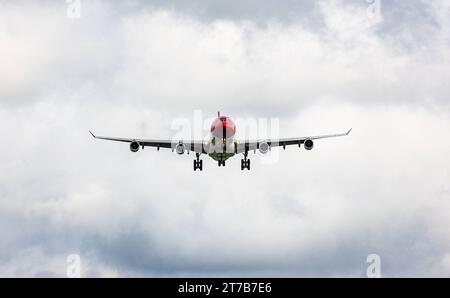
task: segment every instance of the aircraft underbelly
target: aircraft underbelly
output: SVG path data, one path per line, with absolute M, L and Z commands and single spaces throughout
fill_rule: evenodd
M 226 160 L 235 155 L 235 146 L 233 138 L 229 138 L 225 139 L 214 137 L 212 141 L 211 140 L 211 145 L 208 152 L 208 155 L 212 158 L 217 161 L 222 161 Z
M 217 161 L 222 161 L 226 160 L 235 155 L 234 153 L 218 153 L 214 152 L 209 154 L 210 157 Z

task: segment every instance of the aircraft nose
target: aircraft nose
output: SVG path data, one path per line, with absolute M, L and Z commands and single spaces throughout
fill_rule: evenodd
M 214 123 L 211 129 L 212 134 L 216 137 L 223 138 L 227 138 L 232 137 L 235 133 L 235 125 L 232 123 L 228 121 L 224 121 L 222 122 Z

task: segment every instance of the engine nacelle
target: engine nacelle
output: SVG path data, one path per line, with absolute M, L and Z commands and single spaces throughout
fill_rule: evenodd
M 263 142 L 259 144 L 259 149 L 260 153 L 265 154 L 269 152 L 270 150 L 270 146 L 267 142 Z
M 310 139 L 307 139 L 306 141 L 305 139 L 304 146 L 306 150 L 312 150 L 314 146 L 314 142 Z
M 134 141 L 130 143 L 130 149 L 132 152 L 136 152 L 139 151 L 140 147 L 140 143 L 136 141 Z
M 182 155 L 184 154 L 186 150 L 186 146 L 184 144 L 180 143 L 176 146 L 175 150 L 177 154 Z

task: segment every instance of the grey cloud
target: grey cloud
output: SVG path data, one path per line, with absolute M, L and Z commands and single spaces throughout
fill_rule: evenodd
M 183 14 L 192 16 L 206 22 L 210 22 L 219 19 L 228 19 L 238 21 L 248 20 L 263 25 L 268 21 L 276 20 L 280 22 L 295 23 L 301 22 L 306 25 L 320 23 L 320 16 L 317 5 L 317 1 L 299 1 L 289 0 L 280 2 L 271 0 L 267 1 L 248 0 L 242 1 L 222 1 L 218 0 L 206 1 L 196 0 L 192 1 L 172 0 L 168 1 L 154 0 L 152 1 L 132 1 L 127 3 L 119 4 L 122 10 L 126 12 L 133 12 L 145 9 L 162 9 L 174 11 Z
M 359 103 L 377 103 L 381 100 L 389 104 L 406 103 L 445 102 L 448 60 L 447 44 L 441 40 L 446 28 L 445 18 L 438 21 L 438 25 L 428 25 L 427 18 L 415 17 L 413 6 L 382 3 L 383 23 L 365 29 L 366 6 L 356 1 L 339 5 L 334 2 L 323 2 L 317 7 L 323 24 L 320 30 L 313 30 L 300 22 L 278 23 L 269 18 L 262 28 L 254 22 L 244 23 L 233 18 L 214 18 L 206 24 L 184 10 L 181 3 L 166 4 L 174 9 L 161 11 L 146 2 L 149 9 L 136 9 L 128 11 L 122 7 L 143 7 L 143 3 L 113 5 L 100 2 L 84 4 L 82 20 L 68 20 L 61 5 L 27 5 L 25 10 L 10 4 L 6 6 L 3 21 L 13 25 L 19 37 L 13 39 L 11 34 L 4 33 L 12 56 L 5 56 L 2 78 L 1 104 L 18 104 L 40 100 L 51 92 L 56 100 L 106 100 L 110 102 L 130 102 L 149 107 L 170 110 L 174 107 L 186 110 L 195 106 L 214 110 L 219 108 L 234 111 L 240 108 L 252 109 L 262 115 L 268 108 L 278 115 L 290 114 L 318 101 L 353 101 Z M 398 43 L 411 41 L 408 37 L 417 32 L 428 36 L 429 48 L 425 51 L 420 51 L 423 38 L 413 39 L 414 51 L 398 48 Z M 428 19 L 435 20 L 439 7 L 421 4 L 416 9 L 427 13 Z M 402 13 L 411 14 L 412 25 L 406 22 L 391 23 Z M 432 78 L 423 76 L 424 71 L 437 74 Z M 397 31 L 380 35 L 388 27 Z M 29 18 L 16 20 L 18 15 L 28 14 Z M 270 7 L 275 4 L 269 1 L 260 5 Z M 239 105 L 228 99 L 239 97 Z

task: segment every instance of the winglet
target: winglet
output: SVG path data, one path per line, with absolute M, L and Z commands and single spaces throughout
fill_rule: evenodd
M 90 134 L 95 138 L 98 138 L 92 133 L 89 129 Z
M 220 111 L 218 111 L 218 118 L 222 117 L 221 116 Z
M 352 130 L 352 127 L 347 133 L 346 135 L 349 135 Z

